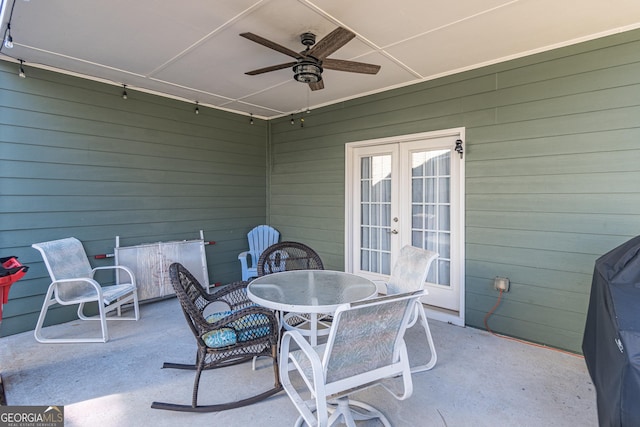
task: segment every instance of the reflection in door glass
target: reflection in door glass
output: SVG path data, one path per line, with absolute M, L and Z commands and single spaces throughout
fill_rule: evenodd
M 430 151 L 413 152 L 411 156 L 412 166 L 412 245 L 439 253 L 439 257 L 429 271 L 428 282 L 444 285 L 450 285 L 450 208 L 450 149 Z
M 360 270 L 385 274 L 390 274 L 390 260 L 391 242 L 390 238 L 391 226 L 391 155 L 381 155 L 361 158 L 360 177 L 360 206 L 361 218 L 360 225 L 361 233 Z

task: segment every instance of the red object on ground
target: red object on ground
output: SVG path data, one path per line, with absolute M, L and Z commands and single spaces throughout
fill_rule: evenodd
M 21 264 L 17 259 L 17 257 L 11 256 L 12 257 L 0 258 L 1 267 L 0 268 L 0 287 L 2 290 L 2 294 L 0 298 L 0 323 L 2 320 L 2 306 L 8 302 L 8 298 L 10 287 L 11 285 L 20 279 L 26 274 L 28 267 Z

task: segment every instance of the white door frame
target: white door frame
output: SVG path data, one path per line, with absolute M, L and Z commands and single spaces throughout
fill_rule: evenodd
M 354 213 L 353 197 L 354 197 L 352 168 L 355 149 L 363 147 L 407 142 L 444 137 L 454 136 L 465 142 L 465 127 L 435 131 L 353 142 L 345 144 L 345 270 L 352 273 L 354 269 L 351 255 L 354 250 L 354 242 L 353 238 L 354 224 L 352 220 Z M 430 318 L 451 323 L 463 327 L 465 323 L 465 260 L 464 241 L 465 225 L 464 221 L 465 215 L 465 191 L 464 187 L 465 179 L 464 161 L 461 161 L 459 170 L 460 188 L 456 202 L 460 208 L 457 217 L 451 219 L 456 221 L 460 231 L 458 244 L 459 250 L 456 254 L 459 258 L 459 270 L 451 275 L 459 277 L 459 311 L 442 310 L 436 307 L 425 306 L 427 314 Z M 452 151 L 453 156 L 459 154 Z

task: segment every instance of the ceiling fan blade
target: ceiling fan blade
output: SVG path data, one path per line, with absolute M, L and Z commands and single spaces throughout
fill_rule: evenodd
M 322 67 L 325 69 L 358 73 L 369 74 L 377 74 L 381 67 L 380 65 L 377 65 L 359 62 L 335 59 L 325 58 L 322 63 Z
M 259 36 L 252 33 L 246 32 L 248 33 L 241 33 L 240 36 L 277 51 L 284 54 L 292 57 L 298 59 L 302 58 L 301 54 L 285 47 L 276 43 Z
M 271 66 L 258 69 L 247 72 L 244 74 L 251 75 L 256 75 L 264 73 L 292 67 L 298 62 L 288 62 L 290 63 L 285 63 Z
M 314 45 L 306 54 L 323 61 L 328 56 L 336 51 L 355 37 L 354 33 L 342 27 L 338 27 Z
M 323 80 L 320 80 L 320 81 L 308 84 L 310 88 L 312 91 L 319 90 L 324 88 L 324 84 Z

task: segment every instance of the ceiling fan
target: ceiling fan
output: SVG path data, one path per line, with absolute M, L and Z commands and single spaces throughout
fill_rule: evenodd
M 252 33 L 242 33 L 240 36 L 294 58 L 296 61 L 279 64 L 246 72 L 247 75 L 256 75 L 268 72 L 293 67 L 295 80 L 308 84 L 311 90 L 317 90 L 325 88 L 322 76 L 323 69 L 369 74 L 375 74 L 382 68 L 377 65 L 345 60 L 326 58 L 343 46 L 355 37 L 354 33 L 342 27 L 338 27 L 326 36 L 316 43 L 316 35 L 310 32 L 306 32 L 300 35 L 301 43 L 307 48 L 301 52 L 297 52 Z

